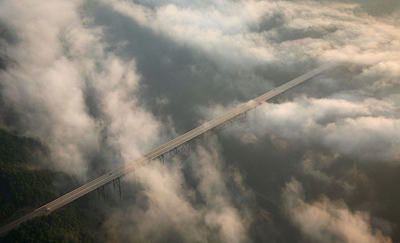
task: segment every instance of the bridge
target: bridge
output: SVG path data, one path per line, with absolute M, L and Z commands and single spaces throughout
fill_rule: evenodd
M 226 124 L 232 124 L 242 120 L 246 117 L 248 111 L 276 96 L 292 88 L 321 73 L 331 67 L 331 65 L 325 65 L 315 69 L 276 88 L 236 108 L 231 110 L 172 140 L 156 148 L 136 159 L 109 172 L 93 180 L 70 192 L 52 201 L 30 213 L 8 224 L 0 229 L 0 235 L 5 233 L 14 228 L 18 227 L 21 223 L 38 216 L 46 215 L 97 189 L 104 195 L 104 186 L 110 183 L 119 186 L 119 195 L 121 192 L 119 178 L 124 175 L 149 162 L 156 159 L 164 159 L 165 154 L 176 151 L 180 147 L 194 139 L 208 132 L 218 130 Z

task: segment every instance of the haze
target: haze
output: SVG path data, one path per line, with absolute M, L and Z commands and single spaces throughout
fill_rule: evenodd
M 400 4 L 397 0 L 285 1 L 221 1 L 61 0 L 50 1 L 34 0 L 3 0 L 0 4 L 0 42 L 1 128 L 41 141 L 48 149 L 51 157 L 34 166 L 38 168 L 64 172 L 77 178 L 81 184 L 123 164 L 221 114 L 321 65 L 336 62 L 336 67 L 314 78 L 276 101 L 257 107 L 245 122 L 229 128 L 204 140 L 185 162 L 176 158 L 165 163 L 155 161 L 123 178 L 123 190 L 128 191 L 122 201 L 96 202 L 106 217 L 101 229 L 109 235 L 105 242 L 394 242 L 400 242 L 400 176 Z

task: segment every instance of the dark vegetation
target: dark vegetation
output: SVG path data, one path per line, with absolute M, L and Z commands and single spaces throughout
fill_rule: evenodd
M 47 153 L 46 149 L 37 141 L 30 138 L 20 137 L 0 129 L 0 227 L 17 218 L 50 201 L 56 197 L 56 195 L 53 185 L 55 181 L 62 177 L 71 182 L 71 178 L 59 172 L 53 172 L 49 170 L 37 170 L 38 161 L 42 159 L 46 159 Z M 75 210 L 71 209 L 67 210 L 62 209 L 58 212 L 42 217 L 35 218 L 24 223 L 17 229 L 10 232 L 0 239 L 0 242 L 94 242 L 94 237 L 89 228 L 99 227 L 97 226 L 89 226 L 89 222 L 94 222 L 89 214 L 81 210 Z M 97 225 L 101 224 L 97 221 Z
M 0 130 L 0 223 L 4 223 L 4 221 L 16 214 L 19 211 L 24 210 L 41 205 L 56 197 L 51 187 L 53 174 L 49 171 L 30 170 L 27 166 L 33 166 L 40 155 L 44 155 L 45 151 L 39 142 L 30 138 L 20 137 L 11 134 L 3 130 Z
M 87 226 L 87 222 L 91 221 L 91 217 L 89 214 L 79 210 L 71 210 L 67 209 L 62 211 L 45 216 L 32 219 L 22 224 L 21 225 L 18 230 L 14 230 L 10 232 L 2 238 L 0 238 L 0 243 L 37 243 L 41 242 L 45 243 L 61 243 L 65 242 L 72 243 L 86 243 L 95 242 L 92 234 Z

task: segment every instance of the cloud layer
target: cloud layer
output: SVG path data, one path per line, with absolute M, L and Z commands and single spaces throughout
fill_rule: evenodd
M 251 196 L 244 187 L 240 180 L 240 174 L 235 174 L 234 170 L 226 168 L 223 159 L 219 157 L 218 142 L 215 138 L 209 138 L 207 148 L 198 147 L 196 151 L 184 165 L 176 158 L 169 164 L 163 164 L 158 161 L 153 162 L 148 166 L 139 169 L 127 179 L 134 185 L 140 185 L 140 190 L 135 191 L 136 203 L 125 209 L 116 208 L 108 220 L 105 226 L 110 228 L 112 239 L 118 242 L 132 241 L 137 242 L 149 241 L 156 242 L 249 242 L 247 233 L 252 222 L 252 213 L 248 204 L 238 205 L 238 200 L 245 202 L 250 200 Z M 191 184 L 184 178 L 190 175 Z
M 393 10 L 389 11 L 383 5 L 379 14 L 372 11 L 371 2 L 359 0 L 348 3 L 329 1 L 164 1 L 83 0 L 47 2 L 37 0 L 20 2 L 4 1 L 0 4 L 0 71 L 3 126 L 26 136 L 37 138 L 48 147 L 52 157 L 46 166 L 76 175 L 85 180 L 133 159 L 162 143 L 241 103 L 245 102 L 322 64 L 336 62 L 337 67 L 288 93 L 276 102 L 263 105 L 251 114 L 247 123 L 238 125 L 204 142 L 189 159 L 182 163 L 175 158 L 168 164 L 153 162 L 125 178 L 124 184 L 136 194 L 117 207 L 111 204 L 104 228 L 110 235 L 110 241 L 129 242 L 266 242 L 395 242 L 398 220 L 392 216 L 398 201 L 394 196 L 400 182 L 390 172 L 400 171 L 400 112 L 400 37 L 397 4 L 389 0 L 381 2 Z
M 117 163 L 126 162 L 141 155 L 153 143 L 157 140 L 160 125 L 152 115 L 138 105 L 135 92 L 139 89 L 140 76 L 135 72 L 135 62 L 122 60 L 106 49 L 108 45 L 102 42 L 104 29 L 93 25 L 90 18 L 78 14 L 83 1 L 60 1 L 49 3 L 41 1 L 29 2 L 21 5 L 10 1 L 4 1 L 1 7 L 2 22 L 15 36 L 16 41 L 5 45 L 1 55 L 12 59 L 0 74 L 2 82 L 2 96 L 5 107 L 10 109 L 19 116 L 9 124 L 24 135 L 37 138 L 49 146 L 54 164 L 49 165 L 55 169 L 82 176 L 86 175 L 93 154 L 98 154 L 105 150 L 115 150 L 120 157 L 109 158 L 109 168 L 113 168 Z
M 313 242 L 368 242 L 391 243 L 392 241 L 389 237 L 385 237 L 378 229 L 373 229 L 370 224 L 370 217 L 368 213 L 359 211 L 351 212 L 345 203 L 341 202 L 331 202 L 328 198 L 324 197 L 317 201 L 312 203 L 308 203 L 304 201 L 304 197 L 302 185 L 294 178 L 291 182 L 287 183 L 283 193 L 284 207 L 290 218 L 301 230 L 305 238 Z

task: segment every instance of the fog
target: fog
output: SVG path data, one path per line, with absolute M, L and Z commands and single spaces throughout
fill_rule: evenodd
M 163 163 L 154 161 L 123 177 L 123 203 L 104 203 L 105 221 L 102 230 L 108 234 L 110 242 L 393 242 L 399 241 L 399 203 L 400 183 L 397 175 L 400 171 L 400 58 L 399 3 L 395 1 L 245 1 L 127 1 L 120 0 L 30 1 L 16 2 L 7 0 L 0 3 L 0 67 L 2 128 L 40 140 L 50 150 L 50 159 L 43 161 L 42 167 L 76 176 L 83 183 L 99 175 L 130 161 L 214 117 L 264 93 L 323 64 L 336 63 L 335 67 L 277 98 L 251 111 L 246 121 L 197 142 L 194 151 L 186 161 L 175 157 Z

